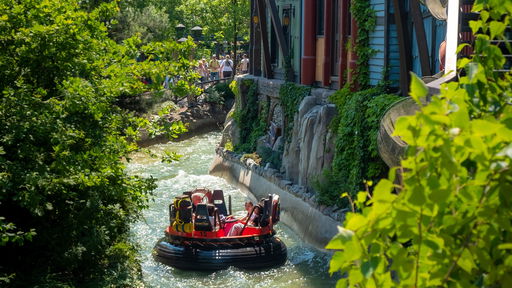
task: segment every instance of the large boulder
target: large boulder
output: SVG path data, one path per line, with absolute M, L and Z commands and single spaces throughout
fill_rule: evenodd
M 294 119 L 294 128 L 292 132 L 291 139 L 285 148 L 282 169 L 286 178 L 302 186 L 311 187 L 313 181 L 321 175 L 324 168 L 330 167 L 332 161 L 334 149 L 330 134 L 328 127 L 330 122 L 335 116 L 337 112 L 335 105 L 326 103 L 317 99 L 319 97 L 309 96 L 304 98 Z

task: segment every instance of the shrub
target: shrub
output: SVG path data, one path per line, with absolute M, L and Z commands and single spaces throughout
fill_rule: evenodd
M 381 86 L 357 92 L 352 92 L 346 88 L 342 89 L 331 95 L 330 100 L 337 106 L 338 114 L 331 122 L 330 129 L 336 132 L 335 147 L 335 153 L 331 169 L 324 171 L 322 179 L 315 182 L 315 187 L 318 192 L 318 200 L 320 204 L 346 206 L 348 201 L 339 197 L 344 191 L 353 196 L 364 187 L 364 180 L 372 181 L 381 177 L 387 172 L 387 167 L 378 154 L 377 137 L 381 118 L 388 107 L 400 98 L 392 94 L 386 94 Z
M 233 92 L 229 86 L 229 84 L 222 82 L 210 87 L 205 90 L 206 98 L 206 102 L 220 104 L 224 105 L 228 105 L 233 102 L 235 96 Z M 225 107 L 228 108 L 230 107 Z
M 257 144 L 258 139 L 265 135 L 266 129 L 266 115 L 268 115 L 268 107 L 265 105 L 261 105 L 258 100 L 257 89 L 257 84 L 251 80 L 244 80 L 243 86 L 249 87 L 246 97 L 246 103 L 242 104 L 244 108 L 235 112 L 234 118 L 238 125 L 240 133 L 240 143 L 235 147 L 235 151 L 240 152 L 256 152 Z M 239 91 L 239 86 L 237 91 Z
M 348 276 L 338 282 L 339 287 L 507 287 L 512 285 L 512 258 L 510 254 L 512 247 L 512 195 L 512 105 L 512 72 L 505 66 L 506 60 L 500 48 L 493 44 L 505 39 L 503 31 L 512 24 L 512 7 L 500 1 L 476 1 L 472 9 L 480 15 L 480 20 L 469 22 L 475 36 L 474 53 L 471 58 L 459 60 L 458 66 L 466 71 L 466 76 L 454 82 L 443 85 L 439 95 L 434 95 L 429 104 L 422 106 L 420 99 L 426 96 L 428 91 L 424 84 L 413 75 L 411 83 L 411 95 L 421 108 L 414 116 L 401 117 L 397 120 L 395 133 L 409 144 L 405 158 L 401 163 L 402 180 L 395 185 L 395 171 L 391 171 L 389 177 L 380 181 L 372 192 L 360 192 L 353 200 L 361 213 L 349 213 L 343 226 L 329 244 L 327 249 L 338 249 L 331 260 L 330 273 L 340 271 Z M 511 53 L 510 46 L 503 47 Z

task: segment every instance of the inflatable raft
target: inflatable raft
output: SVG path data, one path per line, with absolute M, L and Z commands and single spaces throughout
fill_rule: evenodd
M 286 245 L 276 236 L 272 226 L 279 222 L 280 207 L 278 195 L 273 194 L 263 199 L 249 212 L 248 219 L 257 219 L 256 224 L 251 225 L 247 222 L 231 217 L 231 201 L 229 201 L 229 213 L 227 208 L 222 190 L 197 189 L 193 191 L 184 192 L 181 196 L 176 197 L 169 207 L 170 217 L 170 224 L 165 231 L 165 235 L 155 246 L 153 253 L 155 259 L 160 262 L 176 268 L 190 270 L 220 270 L 232 266 L 244 269 L 258 269 L 282 265 L 287 260 L 287 252 Z M 236 236 L 228 236 L 229 232 L 236 224 L 240 229 Z

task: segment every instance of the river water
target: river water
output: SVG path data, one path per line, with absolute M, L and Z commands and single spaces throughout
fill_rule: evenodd
M 247 197 L 244 193 L 227 183 L 224 179 L 208 175 L 208 168 L 215 154 L 215 148 L 220 141 L 221 133 L 214 132 L 179 142 L 155 145 L 148 149 L 157 156 L 163 155 L 166 151 L 178 153 L 182 155 L 181 161 L 170 164 L 160 162 L 159 158 L 152 158 L 146 153 L 139 153 L 132 155 L 132 159 L 127 166 L 128 173 L 147 177 L 151 176 L 157 179 L 158 186 L 149 208 L 144 213 L 144 219 L 131 227 L 133 240 L 139 247 L 144 282 L 149 287 L 220 287 L 224 288 L 237 287 L 334 287 L 337 280 L 329 276 L 328 267 L 330 256 L 313 248 L 305 243 L 290 229 L 281 222 L 275 226 L 277 236 L 284 241 L 288 249 L 288 259 L 284 265 L 280 267 L 253 271 L 248 271 L 235 268 L 214 272 L 183 271 L 155 262 L 152 257 L 151 252 L 154 245 L 164 234 L 164 230 L 168 224 L 168 205 L 173 198 L 183 192 L 199 187 L 224 190 L 226 200 L 231 194 L 233 211 L 241 213 L 243 209 L 243 204 Z

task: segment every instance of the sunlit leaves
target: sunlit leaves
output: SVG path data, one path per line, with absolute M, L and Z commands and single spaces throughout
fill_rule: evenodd
M 428 92 L 428 90 L 424 83 L 418 78 L 418 76 L 411 72 L 411 97 L 417 102 L 415 103 L 421 104 L 421 99 L 426 97 Z
M 480 12 L 481 19 L 470 24 L 474 32 L 485 33 L 476 36 L 473 58 L 459 61 L 460 68 L 466 69 L 466 75 L 455 82 L 444 85 L 439 95 L 433 95 L 428 105 L 420 105 L 427 92 L 419 78 L 412 76 L 411 95 L 421 107 L 415 115 L 399 118 L 395 127 L 395 135 L 400 137 L 409 144 L 405 160 L 401 161 L 399 182 L 383 180 L 377 185 L 370 201 L 357 201 L 360 213 L 347 215 L 341 235 L 350 235 L 350 237 L 336 236 L 331 244 L 339 250 L 332 259 L 331 272 L 340 271 L 348 274 L 343 283 L 352 287 L 382 287 L 392 279 L 392 287 L 471 287 L 505 287 L 512 284 L 512 258 L 510 254 L 512 239 L 512 197 L 510 193 L 512 186 L 511 153 L 512 131 L 510 97 L 512 90 L 510 71 L 504 72 L 504 58 L 500 49 L 490 40 L 503 38 L 504 27 L 508 24 L 512 7 L 508 11 L 501 1 L 476 1 L 473 9 Z M 362 248 L 358 258 L 347 257 L 356 246 Z
M 2 50 L 0 57 L 0 148 L 0 218 L 1 241 L 0 274 L 27 271 L 27 261 L 45 268 L 45 273 L 67 273 L 81 276 L 64 281 L 87 281 L 93 273 L 104 270 L 110 263 L 106 256 L 111 246 L 126 241 L 129 224 L 140 216 L 154 187 L 154 180 L 125 175 L 122 158 L 135 149 L 135 144 L 128 141 L 135 139 L 139 126 L 146 123 L 115 105 L 120 95 L 135 95 L 143 89 L 137 76 L 153 68 L 135 65 L 134 52 L 137 40 L 128 40 L 125 46 L 117 44 L 107 37 L 105 25 L 99 20 L 110 15 L 115 3 L 102 5 L 91 13 L 80 10 L 75 1 L 19 1 L 1 0 L 0 7 L 6 17 L 2 17 L 0 35 Z M 175 133 L 184 129 L 182 125 L 169 123 L 165 129 Z

